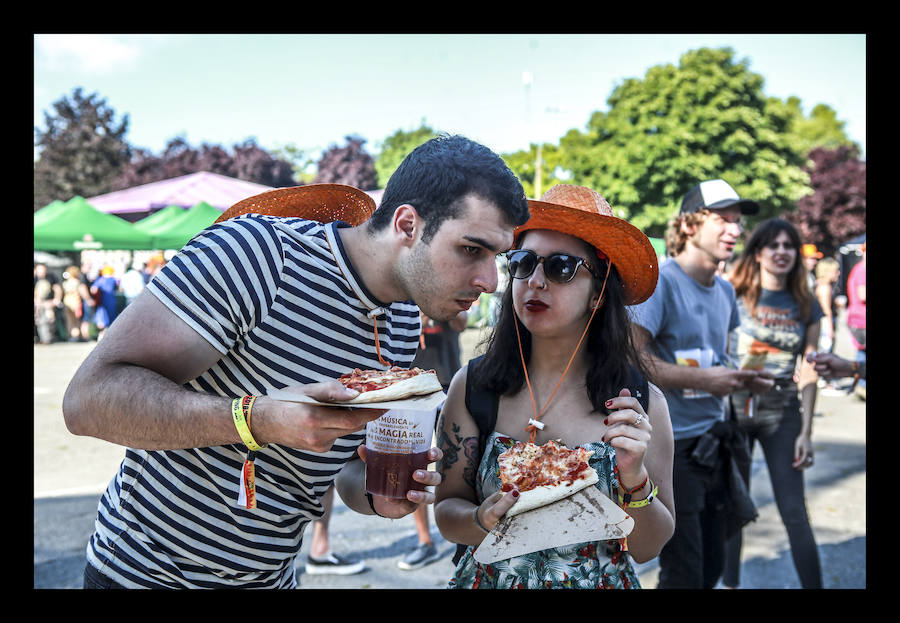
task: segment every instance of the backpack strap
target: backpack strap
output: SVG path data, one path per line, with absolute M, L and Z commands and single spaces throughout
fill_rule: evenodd
M 482 359 L 483 355 L 469 361 L 467 372 L 465 403 L 467 409 L 477 424 L 479 432 L 479 456 L 483 455 L 486 445 L 487 439 L 492 433 L 495 427 L 499 402 L 499 396 L 495 393 L 483 389 L 479 389 L 474 386 L 474 380 L 477 376 L 478 365 Z
M 649 383 L 646 377 L 640 374 L 636 368 L 629 366 L 628 375 L 625 385 L 629 390 L 632 396 L 636 397 L 646 413 L 649 406 Z
M 479 459 L 483 456 L 488 438 L 492 433 L 495 427 L 499 400 L 499 396 L 495 393 L 474 387 L 474 380 L 477 376 L 477 368 L 483 355 L 468 361 L 465 397 L 465 406 L 477 424 L 479 433 Z M 458 544 L 452 561 L 455 566 L 465 553 L 467 545 Z

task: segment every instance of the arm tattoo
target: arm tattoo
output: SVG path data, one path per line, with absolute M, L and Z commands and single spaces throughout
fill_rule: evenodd
M 437 439 L 438 447 L 443 451 L 443 458 L 437 463 L 437 469 L 443 479 L 446 470 L 452 466 L 460 460 L 461 450 L 466 459 L 462 474 L 465 482 L 475 490 L 475 477 L 477 470 L 477 465 L 480 458 L 478 450 L 479 442 L 477 437 L 462 438 L 459 433 L 459 428 L 458 424 L 452 424 L 449 434 L 445 427 L 442 422 Z

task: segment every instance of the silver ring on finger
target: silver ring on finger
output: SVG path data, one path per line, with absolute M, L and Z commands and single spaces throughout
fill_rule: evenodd
M 632 425 L 636 427 L 640 426 L 640 424 L 647 418 L 643 414 L 637 413 Z

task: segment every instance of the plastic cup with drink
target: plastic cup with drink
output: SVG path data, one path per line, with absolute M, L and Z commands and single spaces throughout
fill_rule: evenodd
M 427 455 L 432 443 L 436 414 L 436 410 L 418 411 L 391 409 L 376 420 L 367 423 L 366 432 L 366 491 L 373 495 L 397 499 L 407 499 L 407 491 L 414 490 L 425 491 L 426 485 L 415 481 L 412 476 L 416 470 L 427 469 L 429 462 Z

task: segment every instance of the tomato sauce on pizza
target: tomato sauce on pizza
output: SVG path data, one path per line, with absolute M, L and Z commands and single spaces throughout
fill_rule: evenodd
M 554 441 L 549 441 L 541 447 L 532 443 L 517 442 L 508 450 L 499 456 L 498 460 L 503 491 L 510 491 L 514 487 L 522 492 L 542 486 L 555 486 L 568 485 L 582 478 L 592 469 L 587 462 L 593 452 L 581 448 L 569 449 Z

